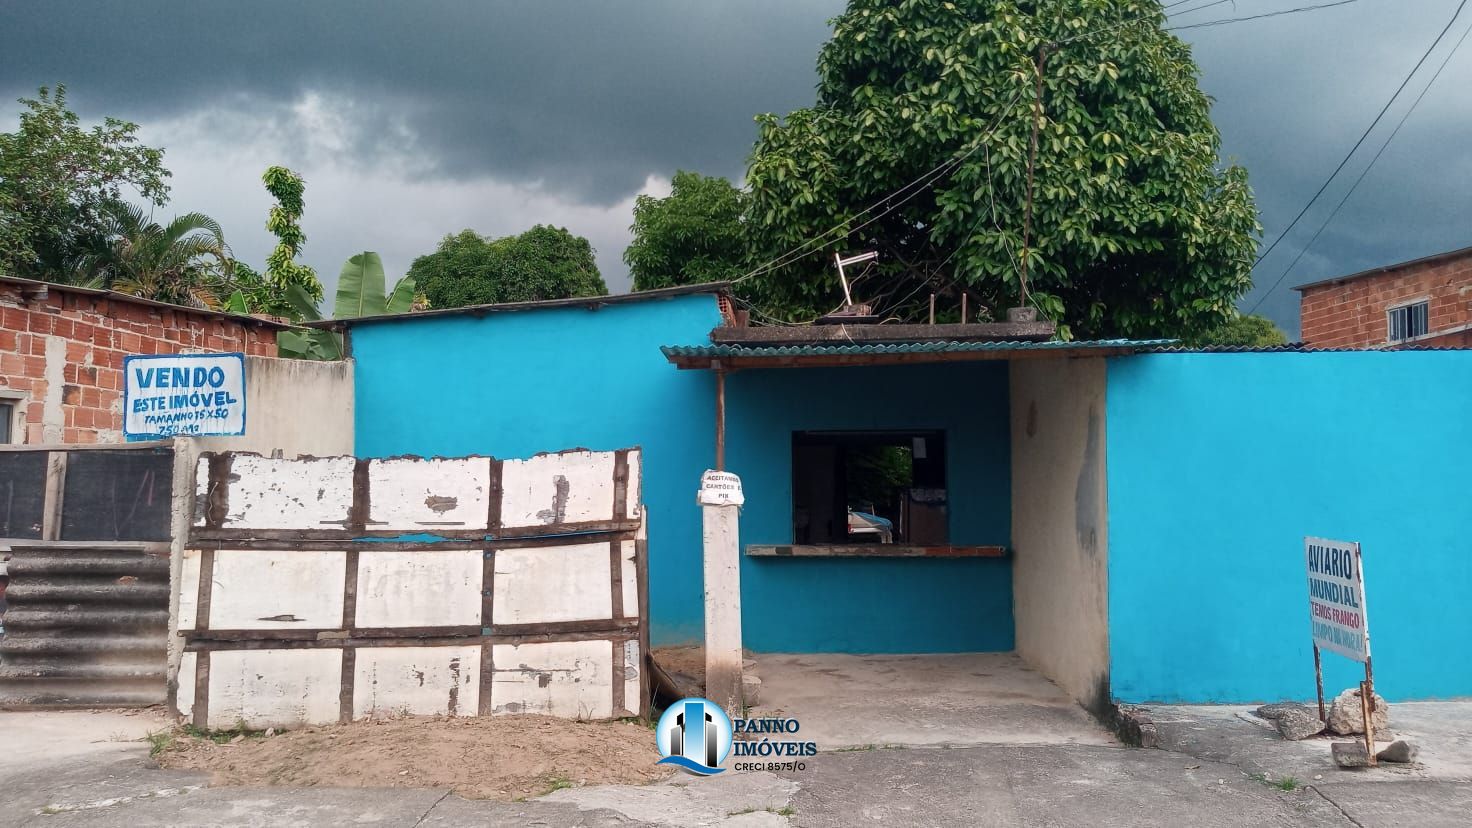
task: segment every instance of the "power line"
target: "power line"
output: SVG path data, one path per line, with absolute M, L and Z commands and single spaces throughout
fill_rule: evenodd
M 1367 128 L 1325 181 L 1284 230 L 1254 262 L 1254 268 L 1263 261 L 1296 226 L 1328 188 L 1365 141 L 1450 29 L 1469 0 L 1461 0 L 1450 19 L 1403 80 Z M 1249 312 L 1253 312 L 1280 284 L 1287 274 L 1286 270 L 1266 292 L 1262 294 Z
M 1216 26 L 1293 14 L 1330 8 L 1358 2 L 1358 0 L 1338 0 L 1338 2 L 1307 6 L 1248 16 L 1222 19 L 1178 26 L 1166 27 L 1165 31 L 1173 31 Z
M 836 237 L 813 248 L 813 245 L 840 231 L 844 231 L 843 236 L 850 235 L 877 221 L 900 207 L 956 168 L 980 148 L 984 139 L 993 133 L 1021 96 L 1020 88 L 1008 102 L 1005 108 L 984 132 L 972 141 L 974 145 L 895 191 L 874 202 L 871 206 L 805 243 L 763 264 L 734 280 L 738 283 L 792 263 L 842 237 Z M 888 208 L 856 227 L 848 229 L 851 222 L 886 204 Z M 897 202 L 890 205 L 891 200 L 913 187 L 915 189 Z
M 1378 150 L 1341 199 L 1319 227 L 1309 241 L 1299 252 L 1274 284 L 1280 284 L 1312 247 L 1338 214 L 1383 154 L 1440 76 L 1472 31 L 1470 25 L 1450 50 L 1436 71 Z M 1252 308 L 1254 312 L 1265 298 L 1265 293 Z

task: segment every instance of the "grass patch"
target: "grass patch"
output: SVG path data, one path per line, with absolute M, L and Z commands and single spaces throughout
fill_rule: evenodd
M 554 776 L 548 779 L 548 789 L 546 793 L 551 793 L 556 791 L 574 787 L 575 785 L 571 779 L 561 776 Z
M 145 738 L 150 747 L 149 752 L 150 758 L 155 758 L 173 745 L 177 738 L 177 732 L 172 729 L 166 729 L 148 734 Z
M 202 729 L 188 723 L 180 728 L 180 732 L 189 737 L 209 741 L 219 745 L 227 744 L 248 739 L 257 739 L 265 737 L 266 731 L 248 729 L 242 721 L 232 728 L 213 730 Z
M 1273 780 L 1263 773 L 1255 773 L 1248 776 L 1249 779 L 1272 788 L 1286 792 L 1292 792 L 1298 790 L 1302 785 L 1295 777 L 1287 776 L 1277 780 Z

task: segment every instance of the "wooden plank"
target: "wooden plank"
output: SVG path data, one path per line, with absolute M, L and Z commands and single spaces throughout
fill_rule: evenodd
M 191 710 L 194 727 L 200 730 L 208 730 L 210 671 L 210 654 L 208 650 L 202 650 L 197 653 L 196 660 L 194 696 Z
M 823 354 L 771 356 L 690 356 L 670 355 L 668 360 L 682 370 L 724 370 L 728 371 L 756 369 L 828 367 L 859 367 L 863 366 L 1038 359 L 1063 359 L 1092 358 L 1133 354 L 1142 349 L 1132 346 L 1101 346 L 1097 347 L 1004 349 L 876 354 Z
M 919 546 L 884 544 L 857 544 L 853 545 L 747 545 L 745 554 L 749 557 L 813 557 L 888 558 L 998 558 L 1007 557 L 1008 549 L 1002 546 L 965 546 L 959 545 Z
M 465 646 L 469 645 L 539 643 L 567 641 L 598 641 L 614 639 L 620 642 L 637 640 L 637 632 L 628 630 L 612 632 L 564 632 L 524 633 L 501 635 L 422 637 L 370 637 L 270 640 L 250 638 L 212 639 L 190 639 L 185 642 L 184 651 L 200 653 L 214 651 L 247 650 L 397 647 Z
M 210 608 L 212 597 L 213 577 L 215 550 L 211 549 L 201 550 L 199 581 L 197 590 L 195 632 L 207 631 L 209 627 Z
M 172 448 L 174 440 L 170 438 L 161 440 L 114 443 L 80 444 L 52 443 L 8 444 L 0 444 L 0 452 L 100 451 L 122 451 Z
M 180 631 L 179 635 L 189 642 L 258 641 L 318 641 L 334 646 L 342 646 L 345 640 L 370 641 L 377 639 L 411 639 L 486 638 L 485 628 L 480 626 L 437 626 L 433 627 L 397 627 L 318 629 L 201 629 Z M 596 619 L 575 621 L 492 625 L 489 638 L 519 637 L 533 635 L 573 635 L 583 638 L 605 638 L 611 635 L 630 636 L 638 633 L 638 619 Z
M 1055 324 L 1045 321 L 1024 323 L 1013 322 L 924 324 L 767 326 L 742 328 L 723 326 L 710 331 L 711 343 L 770 347 L 833 344 L 839 345 L 858 344 L 933 342 L 991 342 L 1046 341 L 1055 334 Z
M 66 451 L 51 451 L 48 456 L 46 472 L 41 535 L 43 540 L 54 541 L 60 539 L 63 517 L 65 482 L 68 458 Z
M 653 683 L 650 678 L 648 666 L 651 661 L 648 584 L 647 547 L 647 539 L 641 538 L 636 540 L 639 614 L 639 650 L 641 686 L 639 715 L 646 720 L 650 718 L 652 710 Z
M 465 537 L 453 537 L 446 540 L 400 540 L 404 532 L 365 533 L 361 534 L 336 530 L 194 530 L 189 542 L 190 547 L 238 550 L 269 550 L 332 551 L 355 547 L 371 551 L 460 551 L 492 547 L 500 549 L 527 548 L 601 542 L 610 539 L 633 540 L 635 535 L 637 520 L 622 521 L 625 527 L 616 531 L 587 531 L 562 534 L 496 538 L 487 537 L 483 532 L 464 533 Z M 434 533 L 439 537 L 452 533 Z
M 478 715 L 483 716 L 489 716 L 492 712 L 492 691 L 494 674 L 493 643 L 483 642 L 481 652 L 481 673 L 479 678 Z
M 501 527 L 501 513 L 504 494 L 502 481 L 503 469 L 503 464 L 501 460 L 492 458 L 491 463 L 488 505 L 487 530 L 489 535 L 494 536 L 500 533 Z
M 342 663 L 339 696 L 339 722 L 346 723 L 353 721 L 356 666 L 356 648 L 344 647 L 342 653 Z
M 342 629 L 350 629 L 355 626 L 357 614 L 357 600 L 360 558 L 360 551 L 356 548 L 346 549 L 345 556 L 342 613 Z

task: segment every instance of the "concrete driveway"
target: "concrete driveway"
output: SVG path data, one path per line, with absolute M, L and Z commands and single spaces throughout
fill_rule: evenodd
M 1337 780 L 1291 791 L 1275 789 L 1232 764 L 1172 752 L 1097 745 L 987 745 L 959 748 L 866 749 L 829 752 L 812 758 L 805 771 L 786 775 L 726 773 L 709 779 L 681 777 L 646 787 L 573 787 L 527 803 L 472 802 L 442 791 L 402 789 L 211 788 L 203 775 L 153 769 L 142 736 L 163 722 L 146 714 L 90 713 L 0 713 L 0 826 L 130 826 L 443 826 L 484 825 L 613 826 L 636 825 L 702 826 L 1009 825 L 1034 826 L 1322 826 L 1465 825 L 1472 802 L 1466 783 L 1416 779 L 1382 784 Z

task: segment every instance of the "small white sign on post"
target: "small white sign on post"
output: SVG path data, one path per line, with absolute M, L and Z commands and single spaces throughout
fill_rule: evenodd
M 723 506 L 730 505 L 739 506 L 745 503 L 740 478 L 732 473 L 706 469 L 702 476 L 698 499 L 698 504 Z
M 1321 649 L 1337 653 L 1363 663 L 1370 659 L 1370 643 L 1365 606 L 1365 593 L 1360 547 L 1357 542 L 1344 542 L 1312 537 L 1305 537 L 1305 555 L 1308 578 L 1313 641 Z
M 161 438 L 179 435 L 204 436 L 232 436 L 245 434 L 246 416 L 244 355 L 239 353 L 188 355 L 138 355 L 125 357 L 123 367 L 125 380 L 123 431 L 127 438 Z

